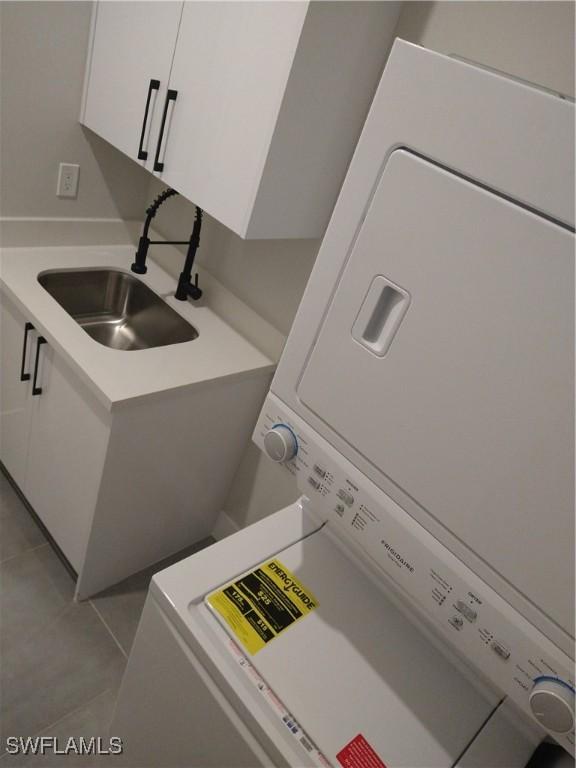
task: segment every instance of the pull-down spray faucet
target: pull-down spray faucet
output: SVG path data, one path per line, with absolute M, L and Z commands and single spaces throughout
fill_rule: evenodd
M 202 295 L 202 291 L 198 286 L 198 276 L 196 272 L 194 284 L 191 280 L 191 274 L 197 250 L 199 246 L 202 220 L 202 210 L 196 205 L 196 214 L 192 232 L 189 241 L 151 241 L 148 236 L 150 224 L 162 203 L 170 197 L 179 194 L 176 190 L 169 188 L 159 195 L 146 211 L 146 218 L 134 262 L 131 266 L 131 270 L 139 275 L 147 273 L 146 259 L 149 245 L 177 245 L 188 244 L 188 249 L 183 270 L 179 277 L 178 284 L 175 294 L 175 298 L 184 301 L 189 297 L 197 301 Z

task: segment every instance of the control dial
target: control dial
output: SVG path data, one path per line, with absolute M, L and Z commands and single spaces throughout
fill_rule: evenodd
M 562 734 L 570 732 L 574 726 L 574 705 L 575 695 L 572 687 L 558 678 L 542 677 L 536 679 L 529 697 L 530 706 L 533 714 L 544 728 L 555 733 Z
M 264 447 L 267 454 L 274 462 L 283 462 L 288 461 L 296 456 L 298 449 L 298 445 L 296 437 L 292 430 L 288 426 L 281 424 L 277 424 L 270 429 L 264 436 Z

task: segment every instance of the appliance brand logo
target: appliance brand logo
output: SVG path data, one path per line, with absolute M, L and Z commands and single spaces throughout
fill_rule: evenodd
M 381 540 L 381 542 L 384 546 L 388 553 L 398 566 L 406 568 L 410 573 L 414 573 L 414 566 L 408 561 L 399 553 L 385 540 Z

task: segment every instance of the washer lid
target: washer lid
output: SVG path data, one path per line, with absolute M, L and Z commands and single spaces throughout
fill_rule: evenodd
M 574 237 L 567 229 L 405 150 L 396 150 L 387 162 L 296 387 L 302 412 L 311 411 L 325 427 L 366 460 L 373 469 L 373 479 L 425 525 L 428 514 L 569 634 L 573 634 L 574 512 L 573 376 L 574 366 Z
M 253 655 L 246 653 L 251 663 L 327 759 L 335 766 L 346 765 L 345 756 L 354 752 L 358 761 L 349 764 L 380 765 L 377 758 L 387 767 L 446 768 L 453 765 L 498 703 L 498 697 L 489 693 L 470 675 L 437 649 L 421 630 L 393 605 L 381 588 L 352 562 L 332 539 L 326 527 L 281 552 L 274 557 L 314 595 L 318 604 L 309 614 L 294 622 Z M 215 613 L 228 632 L 238 641 L 228 624 Z

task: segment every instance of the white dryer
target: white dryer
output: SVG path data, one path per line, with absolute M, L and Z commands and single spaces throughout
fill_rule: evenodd
M 574 751 L 573 523 L 574 223 L 574 104 L 557 96 L 472 65 L 396 41 L 253 437 L 258 445 L 297 479 L 302 500 L 154 577 L 122 686 L 111 731 L 124 739 L 128 766 L 333 766 L 337 768 L 521 768 L 544 737 L 553 738 L 568 754 Z

